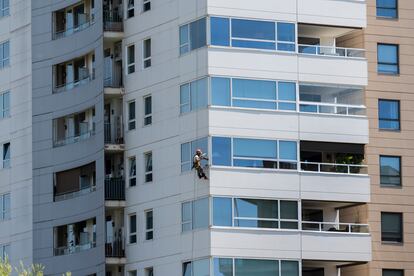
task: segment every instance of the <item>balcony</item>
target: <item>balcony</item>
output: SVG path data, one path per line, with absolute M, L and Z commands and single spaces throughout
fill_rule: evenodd
M 123 233 L 124 229 L 124 214 L 123 209 L 115 208 L 107 208 L 105 213 L 106 221 L 106 233 L 105 248 L 106 264 L 121 264 L 125 263 L 125 238 Z
M 105 179 L 105 200 L 125 201 L 125 181 L 123 177 L 108 177 L 108 175 Z
M 123 32 L 123 19 L 122 12 L 120 7 L 109 10 L 105 8 L 103 12 L 104 26 L 104 31 L 107 32 Z
M 53 66 L 54 74 L 54 80 L 53 93 L 59 93 L 74 89 L 74 88 L 88 83 L 95 78 L 94 71 L 95 73 L 94 60 L 94 53 L 89 53 L 89 54 L 58 64 Z
M 95 133 L 95 115 L 94 117 L 95 111 L 93 107 L 88 110 L 78 113 L 73 114 L 53 120 L 53 124 L 54 136 L 53 143 L 54 147 L 58 147 L 79 142 L 91 138 Z
M 95 191 L 96 189 L 96 174 L 95 163 L 93 162 L 84 166 L 56 173 L 55 175 L 54 194 L 54 200 L 55 202 L 67 200 L 85 195 Z
M 91 26 L 94 22 L 93 6 L 91 0 L 85 0 L 64 9 L 58 10 L 53 13 L 53 23 L 54 21 L 53 30 L 54 28 L 52 40 L 60 39 L 81 31 Z
M 68 255 L 73 254 L 91 249 L 96 247 L 96 219 L 95 218 L 71 224 L 64 225 L 60 226 L 54 228 L 54 245 L 55 243 L 54 252 L 54 256 Z
M 114 237 L 108 237 L 106 242 L 105 249 L 105 254 L 107 258 L 124 258 L 125 256 L 125 250 L 124 239 L 121 237 L 116 238 Z

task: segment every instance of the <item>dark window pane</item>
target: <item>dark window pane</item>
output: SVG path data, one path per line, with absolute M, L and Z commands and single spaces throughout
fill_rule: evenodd
M 278 201 L 274 200 L 270 200 L 248 199 L 236 198 L 234 205 L 235 210 L 234 211 L 234 216 L 237 217 L 255 218 L 278 219 Z
M 190 262 L 185 262 L 187 263 L 183 263 L 183 276 L 193 276 L 192 273 L 192 263 Z
M 390 269 L 383 269 L 382 274 L 382 276 L 404 276 L 404 270 Z
M 190 50 L 193 50 L 202 47 L 206 45 L 206 18 L 203 18 L 191 23 L 190 24 Z
M 398 16 L 397 0 L 377 0 L 376 3 L 376 8 L 377 16 L 382 17 L 393 18 L 397 18 Z
M 230 44 L 230 36 L 229 23 L 229 19 L 225 18 L 213 17 L 211 19 L 211 43 L 212 45 L 225 46 L 229 46 Z
M 286 261 L 282 260 L 281 263 L 281 275 L 284 276 L 299 276 L 299 263 L 296 261 Z
M 379 121 L 379 128 L 381 129 L 398 130 L 400 129 L 400 106 L 399 101 L 393 100 L 381 100 L 380 98 L 378 105 L 379 115 L 378 113 Z
M 235 157 L 249 157 L 269 159 L 277 159 L 277 142 L 272 140 L 249 139 L 235 138 L 233 141 L 234 153 L 233 153 Z
M 277 37 L 278 41 L 284 41 L 291 42 L 295 42 L 295 24 L 291 23 L 279 23 L 281 22 L 277 23 Z
M 233 39 L 232 41 L 232 45 L 233 47 L 250 48 L 262 49 L 275 50 L 275 46 L 276 47 L 274 42 L 269 42 L 253 41 L 239 40 Z
M 383 212 L 382 214 L 381 212 L 381 237 L 382 241 L 395 242 L 401 243 L 403 240 L 403 227 L 402 214 L 400 213 L 387 213 Z

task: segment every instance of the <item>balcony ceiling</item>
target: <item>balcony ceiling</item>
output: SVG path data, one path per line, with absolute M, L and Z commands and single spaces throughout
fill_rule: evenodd
M 327 26 L 313 25 L 299 24 L 298 27 L 298 32 L 299 36 L 308 37 L 340 37 L 352 32 L 356 30 L 351 28 L 346 28 Z

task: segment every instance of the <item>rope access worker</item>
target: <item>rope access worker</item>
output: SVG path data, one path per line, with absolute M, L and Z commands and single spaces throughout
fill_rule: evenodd
M 205 178 L 203 179 L 208 180 L 208 177 L 207 177 L 201 164 L 201 161 L 204 160 L 209 160 L 206 156 L 206 154 L 203 154 L 201 149 L 197 149 L 195 154 L 193 158 L 193 168 L 195 168 L 197 172 L 197 174 L 199 178 L 200 179 Z

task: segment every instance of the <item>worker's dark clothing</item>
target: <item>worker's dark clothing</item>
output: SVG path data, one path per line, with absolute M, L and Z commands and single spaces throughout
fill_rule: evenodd
M 205 156 L 195 154 L 193 158 L 193 168 L 195 168 L 197 172 L 199 179 L 201 179 L 203 178 L 207 180 L 208 178 L 205 173 L 201 165 L 201 160 L 208 160 L 208 158 L 204 157 Z

